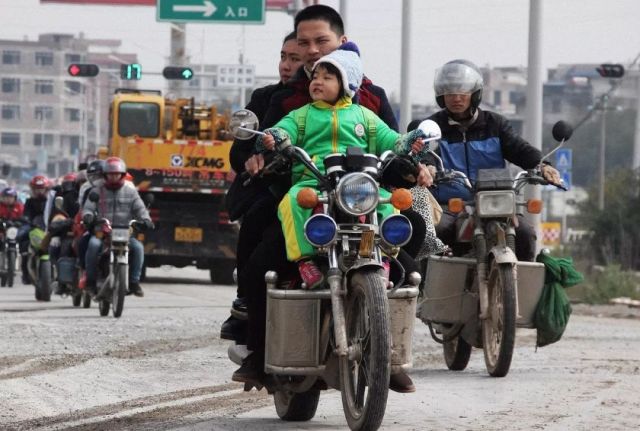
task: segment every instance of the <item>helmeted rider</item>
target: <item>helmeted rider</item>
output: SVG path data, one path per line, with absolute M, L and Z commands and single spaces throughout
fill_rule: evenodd
M 44 212 L 47 198 L 47 193 L 50 187 L 50 181 L 44 175 L 36 175 L 31 179 L 29 184 L 31 195 L 26 201 L 24 206 L 23 219 L 25 223 L 19 228 L 18 237 L 19 247 L 22 258 L 21 260 L 22 280 L 23 284 L 30 284 L 31 282 L 28 272 L 28 261 L 27 257 L 29 241 L 29 231 L 34 227 L 38 227 L 44 230 L 45 226 Z
M 24 209 L 23 205 L 17 198 L 17 192 L 14 188 L 6 187 L 0 193 L 0 221 L 17 221 L 22 217 Z M 0 250 L 4 250 L 4 238 L 0 238 Z
M 92 160 L 89 164 L 86 170 L 86 176 L 87 180 L 81 187 L 79 192 L 78 201 L 81 209 L 83 207 L 88 197 L 90 190 L 95 187 L 100 186 L 103 182 L 103 176 L 104 160 Z
M 110 221 L 112 226 L 128 226 L 130 221 L 135 219 L 143 222 L 146 228 L 153 228 L 153 224 L 146 208 L 136 189 L 125 185 L 126 166 L 123 160 L 117 157 L 110 157 L 105 161 L 103 171 L 103 184 L 95 188 L 99 196 L 99 202 L 94 202 L 87 198 L 82 213 L 84 225 L 91 225 L 97 219 L 106 218 Z M 139 283 L 144 257 L 143 245 L 132 235 L 129 241 L 129 292 L 138 296 L 144 295 Z M 86 286 L 95 296 L 96 292 L 96 284 L 98 257 L 102 247 L 102 240 L 92 234 L 86 254 Z
M 492 169 L 505 168 L 508 161 L 524 169 L 531 169 L 539 165 L 542 156 L 540 151 L 516 134 L 506 118 L 496 113 L 482 110 L 479 106 L 482 99 L 483 79 L 480 69 L 468 60 L 454 60 L 447 63 L 437 70 L 434 80 L 435 100 L 442 109 L 428 118 L 439 124 L 442 131 L 442 138 L 437 150 L 443 161 L 445 169 L 453 169 L 464 172 L 472 183 L 476 182 L 479 169 Z M 534 229 L 519 215 L 519 222 L 516 228 L 516 253 L 519 259 L 531 261 L 535 258 L 535 243 L 536 237 Z M 440 203 L 447 204 L 449 198 L 458 197 L 466 200 L 471 198 L 469 191 L 461 183 L 446 183 L 433 188 L 433 194 Z M 438 237 L 451 246 L 455 241 L 455 214 L 445 211 L 436 229 Z M 543 165 L 542 173 L 549 182 L 560 184 L 559 172 L 549 165 Z M 436 164 L 432 157 L 428 157 L 422 162 L 428 165 L 430 173 L 434 174 Z

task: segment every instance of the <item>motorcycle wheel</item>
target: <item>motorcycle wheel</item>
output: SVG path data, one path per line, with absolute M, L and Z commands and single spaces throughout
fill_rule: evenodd
M 100 300 L 99 303 L 99 310 L 100 316 L 105 317 L 103 316 L 108 316 L 110 308 L 110 304 L 109 302 L 104 300 Z
M 351 278 L 351 282 L 345 302 L 345 322 L 348 348 L 350 353 L 339 358 L 339 364 L 343 410 L 349 426 L 351 430 L 370 429 L 378 429 L 384 417 L 389 389 L 391 350 L 388 301 L 386 295 L 386 284 L 384 278 L 375 270 L 365 270 L 354 273 Z
M 52 280 L 51 265 L 50 261 L 44 261 L 44 260 L 40 262 L 38 270 L 38 279 L 37 283 L 40 291 L 40 298 L 42 301 L 49 302 L 51 298 L 51 288 Z
M 0 275 L 0 287 L 5 287 L 7 283 L 7 277 L 4 275 Z
M 499 264 L 493 261 L 489 275 L 488 284 L 489 303 L 488 312 L 489 316 L 482 323 L 483 348 L 486 368 L 490 375 L 494 377 L 503 377 L 507 375 L 510 367 L 515 343 L 516 321 L 515 285 L 514 266 L 510 263 Z
M 124 299 L 128 290 L 127 280 L 128 282 L 128 265 L 124 264 L 118 264 L 116 267 L 116 272 L 114 276 L 114 284 L 112 292 L 112 299 L 113 317 L 119 318 L 123 312 L 124 304 Z
M 443 344 L 443 351 L 446 364 L 449 370 L 456 371 L 462 371 L 467 367 L 471 354 L 472 346 L 459 336 L 450 341 L 445 341 Z
M 16 251 L 13 249 L 9 249 L 7 253 L 7 272 L 6 281 L 8 287 L 13 287 L 15 274 L 16 256 Z
M 79 307 L 81 304 L 82 300 L 82 296 L 83 296 L 81 292 L 75 292 L 72 296 L 72 303 L 74 307 Z
M 274 394 L 274 402 L 277 414 L 283 421 L 310 421 L 315 415 L 319 401 L 320 393 L 320 389 L 311 389 L 305 392 L 297 393 L 289 391 L 276 391 Z
M 85 290 L 84 289 L 81 295 L 82 297 L 82 304 L 83 308 L 90 308 L 91 304 L 91 295 Z

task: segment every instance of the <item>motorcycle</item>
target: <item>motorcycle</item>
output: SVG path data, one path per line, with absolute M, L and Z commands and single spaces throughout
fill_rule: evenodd
M 17 246 L 17 239 L 19 222 L 10 220 L 0 220 L 0 284 L 3 288 L 4 286 L 13 287 L 16 268 Z
M 93 231 L 95 236 L 103 241 L 102 249 L 98 258 L 97 271 L 98 304 L 100 316 L 107 316 L 112 308 L 114 318 L 119 318 L 122 314 L 124 307 L 124 299 L 128 292 L 129 265 L 128 261 L 129 253 L 129 240 L 134 228 L 144 226 L 144 223 L 134 220 L 130 221 L 128 226 L 112 226 L 110 221 L 106 218 L 100 218 L 93 223 Z M 94 202 L 98 202 L 100 196 L 95 192 L 90 192 L 89 199 Z
M 53 265 L 54 273 L 54 291 L 63 296 L 71 296 L 73 307 L 79 307 L 82 303 L 85 309 L 89 307 L 91 298 L 88 292 L 79 283 L 79 274 L 77 264 L 77 260 L 73 245 L 74 240 L 73 221 L 63 209 L 63 197 L 57 196 L 54 202 L 57 212 L 53 217 L 48 227 L 48 233 L 51 238 L 50 246 L 59 248 L 59 256 Z
M 30 277 L 34 284 L 35 288 L 35 298 L 40 301 L 50 302 L 52 287 L 52 268 L 48 251 L 48 245 L 45 240 L 46 233 L 41 227 L 35 226 L 29 232 L 29 243 L 27 256 L 28 262 L 27 266 Z
M 280 283 L 278 273 L 268 272 L 265 277 L 267 284 L 267 314 L 264 371 L 267 376 L 263 384 L 273 396 L 277 415 L 285 421 L 306 421 L 314 417 L 322 389 L 335 388 L 341 392 L 344 413 L 350 429 L 377 429 L 381 424 L 386 408 L 390 373 L 410 369 L 412 365 L 412 336 L 420 277 L 417 272 L 409 274 L 390 288 L 383 266 L 383 255 L 392 256 L 410 239 L 412 229 L 409 220 L 401 214 L 393 214 L 380 221 L 376 210 L 379 203 L 390 203 L 396 207 L 405 209 L 411 205 L 411 195 L 407 189 L 397 189 L 388 197 L 380 197 L 379 177 L 382 157 L 364 153 L 360 148 L 349 148 L 346 154 L 332 154 L 323 159 L 327 174 L 322 174 L 304 150 L 285 142 L 276 147 L 276 159 L 266 169 L 287 165 L 286 161 L 293 159 L 303 164 L 319 182 L 320 197 L 313 189 L 302 189 L 296 198 L 302 207 L 317 209 L 304 225 L 305 236 L 324 260 L 321 264 L 329 289 L 304 290 L 288 288 L 289 282 Z M 233 115 L 231 122 L 232 133 L 239 139 L 250 137 L 257 128 L 257 118 L 249 111 L 243 110 Z M 229 358 L 240 365 L 243 355 L 243 346 L 232 345 L 229 349 Z
M 486 369 L 492 377 L 505 377 L 509 371 L 513 354 L 517 327 L 534 328 L 533 316 L 543 288 L 545 269 L 542 263 L 518 261 L 515 254 L 515 231 L 516 215 L 524 209 L 531 213 L 539 213 L 543 207 L 540 200 L 523 201 L 522 190 L 525 185 L 550 185 L 541 174 L 542 161 L 535 169 L 521 172 L 513 179 L 508 169 L 495 169 L 479 170 L 477 182 L 472 186 L 464 172 L 444 170 L 442 160 L 431 149 L 430 152 L 440 165 L 434 183 L 439 184 L 455 182 L 462 183 L 473 195 L 472 200 L 450 199 L 448 210 L 458 214 L 456 224 L 456 243 L 453 247 L 455 256 L 428 256 L 422 297 L 418 306 L 418 317 L 429 326 L 432 338 L 443 345 L 445 363 L 450 370 L 465 370 L 473 347 L 483 349 Z M 573 129 L 562 121 L 553 126 L 553 137 L 561 143 L 541 160 L 546 159 L 570 138 Z

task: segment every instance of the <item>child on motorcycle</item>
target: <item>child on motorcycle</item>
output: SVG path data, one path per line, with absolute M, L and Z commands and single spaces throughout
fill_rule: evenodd
M 363 78 L 362 66 L 357 45 L 348 41 L 335 51 L 321 58 L 314 64 L 309 91 L 313 102 L 291 112 L 273 127 L 265 130 L 266 135 L 259 138 L 256 143 L 256 149 L 261 152 L 274 150 L 275 146 L 287 140 L 304 149 L 316 163 L 331 153 L 346 153 L 346 148 L 355 146 L 362 148 L 365 152 L 379 155 L 388 149 L 398 154 L 419 153 L 424 149 L 423 132 L 418 130 L 402 135 L 389 128 L 381 119 L 368 109 L 352 103 L 352 99 Z M 305 173 L 303 164 L 294 164 L 292 171 L 292 187 L 279 205 L 278 214 L 281 221 L 286 242 L 288 260 L 298 263 L 299 273 L 307 289 L 313 289 L 322 285 L 324 277 L 311 258 L 315 253 L 313 246 L 305 239 L 303 231 L 306 220 L 311 216 L 312 210 L 299 207 L 296 198 L 298 191 L 304 187 L 317 188 L 317 180 Z M 390 204 L 379 205 L 378 211 L 384 216 L 394 211 Z M 324 165 L 320 162 L 317 167 L 324 173 Z

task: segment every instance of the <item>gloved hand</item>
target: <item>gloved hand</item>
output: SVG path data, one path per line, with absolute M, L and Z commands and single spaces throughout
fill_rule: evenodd
M 93 214 L 87 213 L 88 214 L 84 214 L 82 218 L 82 221 L 85 226 L 88 226 L 92 224 L 93 223 L 95 218 Z
M 151 230 L 155 229 L 155 226 L 153 222 L 149 219 L 144 219 L 143 222 L 143 224 L 146 230 Z
M 412 148 L 416 142 L 419 138 L 426 139 L 428 136 L 421 129 L 415 129 L 402 136 L 402 153 L 407 154 L 412 153 L 414 160 L 419 160 L 421 156 L 425 154 L 428 149 L 428 145 L 422 145 L 419 151 L 414 151 L 418 148 Z
M 264 130 L 264 133 L 268 134 L 268 136 L 259 135 L 256 141 L 256 151 L 259 153 L 263 153 L 267 151 L 272 151 L 275 149 L 279 148 L 284 141 L 290 139 L 286 132 L 281 129 L 277 128 L 269 128 Z

